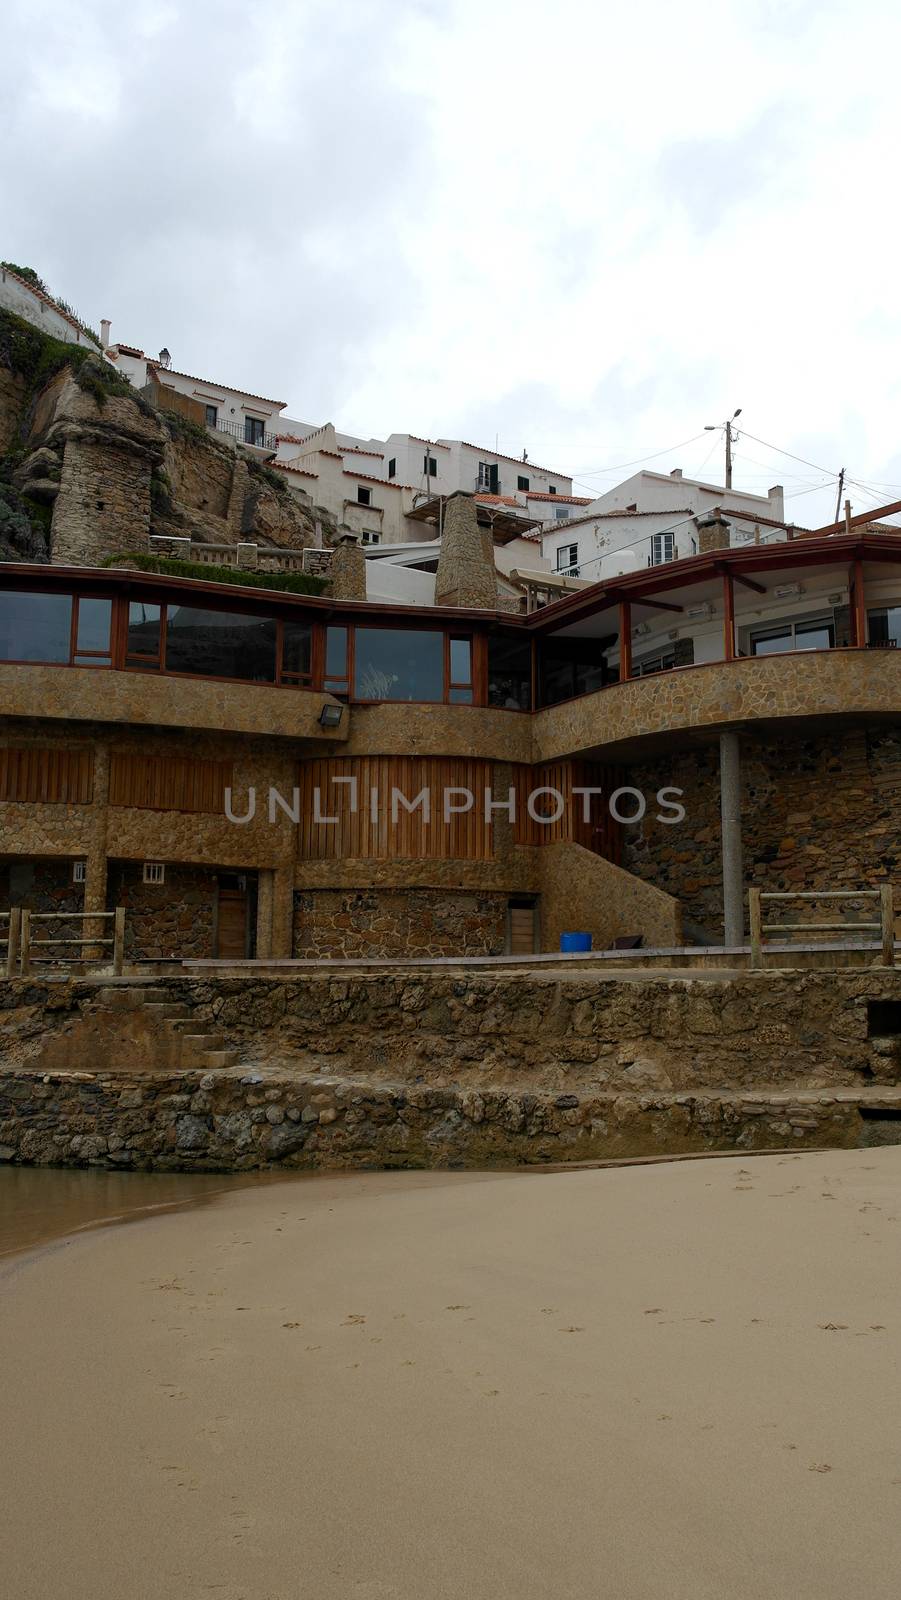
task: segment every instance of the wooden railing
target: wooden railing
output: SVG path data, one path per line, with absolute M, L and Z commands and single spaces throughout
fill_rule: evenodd
M 6 977 L 14 976 L 18 963 L 20 944 L 21 914 L 20 908 L 16 907 L 7 912 L 0 912 L 0 949 L 5 948 L 4 963 Z
M 894 915 L 892 886 L 884 883 L 879 889 L 793 892 L 763 892 L 757 888 L 749 889 L 749 919 L 752 968 L 763 968 L 766 943 L 765 936 L 780 933 L 784 936 L 799 933 L 840 933 L 863 932 L 879 934 L 881 941 L 881 965 L 894 966 Z M 776 923 L 763 921 L 763 903 L 837 901 L 853 902 L 872 899 L 879 903 L 879 920 L 826 922 Z
M 82 964 L 95 959 L 92 953 L 96 949 L 111 949 L 113 973 L 118 976 L 122 974 L 124 961 L 125 907 L 109 912 L 88 911 L 36 913 L 22 908 L 19 925 L 19 971 L 26 976 L 36 962 L 47 964 Z M 77 919 L 83 924 L 81 931 L 70 936 L 40 938 L 35 935 L 34 924 Z M 94 932 L 86 933 L 84 925 L 102 922 L 113 922 L 112 937 L 103 937 Z M 78 947 L 75 955 L 44 955 L 39 952 L 52 949 L 57 953 L 59 946 Z M 13 976 L 15 968 L 10 965 L 12 937 L 12 921 L 10 927 L 10 944 L 7 955 L 7 976 Z M 11 919 L 20 909 L 14 908 L 9 914 Z

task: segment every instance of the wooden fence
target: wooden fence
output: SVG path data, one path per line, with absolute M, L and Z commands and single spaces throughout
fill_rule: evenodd
M 764 966 L 764 953 L 767 947 L 765 936 L 779 933 L 786 935 L 801 933 L 838 933 L 866 932 L 879 934 L 881 941 L 881 965 L 894 966 L 894 915 L 892 886 L 884 883 L 879 889 L 790 892 L 764 892 L 756 888 L 749 889 L 749 919 L 752 969 Z M 837 901 L 854 902 L 873 899 L 879 903 L 879 920 L 860 921 L 777 923 L 763 921 L 763 903 Z

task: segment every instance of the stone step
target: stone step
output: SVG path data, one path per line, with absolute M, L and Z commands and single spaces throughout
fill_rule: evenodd
M 208 1050 L 203 1053 L 205 1067 L 211 1070 L 222 1069 L 236 1065 L 240 1058 L 239 1050 L 232 1048 L 217 1049 Z
M 182 1054 L 198 1055 L 206 1051 L 216 1051 L 225 1047 L 225 1041 L 222 1035 L 218 1034 L 179 1034 L 182 1044 Z
M 189 1020 L 192 1016 L 189 1008 L 185 1003 L 152 1001 L 144 1003 L 142 1009 L 156 1018 L 167 1020 Z
M 124 987 L 105 987 L 98 990 L 96 1004 L 103 1009 L 124 1010 L 134 1010 L 145 1006 L 151 1001 L 154 990 Z

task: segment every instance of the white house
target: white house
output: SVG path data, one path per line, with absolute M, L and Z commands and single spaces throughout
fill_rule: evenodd
M 432 498 L 461 490 L 499 495 L 515 499 L 525 507 L 530 493 L 572 496 L 572 479 L 536 465 L 525 458 L 510 457 L 494 450 L 460 440 L 440 439 L 432 441 L 408 434 L 392 433 L 384 443 L 385 475 L 389 481 L 397 479 L 412 485 L 420 495 Z
M 101 338 L 107 359 L 138 389 L 142 389 L 154 378 L 164 387 L 189 398 L 203 407 L 206 427 L 269 458 L 276 453 L 276 431 L 287 402 L 270 399 L 236 387 L 182 372 L 172 367 L 168 351 L 161 351 L 157 358 L 150 357 L 140 348 L 109 342 L 110 323 L 104 320 L 101 324 Z
M 680 468 L 667 475 L 645 471 L 632 476 L 563 522 L 545 523 L 541 548 L 553 570 L 595 582 L 697 553 L 699 520 L 719 506 L 730 525 L 730 544 L 786 538 L 783 488 L 776 484 L 764 497 L 685 478 Z

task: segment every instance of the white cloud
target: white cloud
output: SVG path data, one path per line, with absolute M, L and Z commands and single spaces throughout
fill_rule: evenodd
M 893 4 L 754 0 L 737 11 L 691 0 L 618 8 L 496 0 L 359 0 L 339 6 L 316 0 L 263 12 L 233 3 L 164 3 L 133 13 L 108 1 L 19 4 L 10 7 L 0 166 L 4 197 L 2 255 L 32 264 L 93 323 L 109 314 L 119 335 L 153 349 L 166 342 L 179 365 L 285 398 L 293 412 L 367 434 L 398 428 L 499 441 L 502 449 L 578 471 L 629 459 L 697 433 L 741 404 L 744 424 L 760 438 L 881 487 L 901 482 L 892 345 L 897 329 L 893 164 L 901 123 L 896 97 L 872 92 L 874 64 L 896 58 L 901 20 Z M 806 491 L 818 474 L 747 439 L 738 444 L 736 479 L 755 489 L 778 480 Z M 661 464 L 698 471 L 715 442 L 708 434 Z M 798 520 L 832 516 L 829 490 L 797 499 Z

